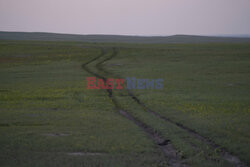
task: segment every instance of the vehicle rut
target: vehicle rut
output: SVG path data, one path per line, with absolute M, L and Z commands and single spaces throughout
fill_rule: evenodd
M 174 121 L 154 111 L 148 107 L 142 102 L 141 102 L 137 96 L 135 96 L 131 90 L 127 89 L 128 95 L 139 105 L 144 109 L 144 111 L 148 112 L 161 119 L 169 123 L 173 124 L 182 129 L 195 138 L 209 146 L 210 148 L 215 149 L 220 149 L 220 154 L 221 158 L 225 160 L 231 164 L 236 167 L 247 167 L 247 165 L 243 162 L 236 156 L 227 151 L 226 149 L 212 141 L 212 140 L 208 138 L 203 136 L 194 130 L 189 128 L 190 127 L 185 126 L 182 124 Z M 97 69 L 104 72 L 108 74 L 113 74 L 101 67 L 103 64 L 104 63 L 110 60 L 116 56 L 118 54 L 116 49 L 113 49 L 113 52 L 110 57 L 107 58 L 103 60 L 96 65 Z
M 152 128 L 145 123 L 139 120 L 134 117 L 128 112 L 126 110 L 122 109 L 115 97 L 114 98 L 112 89 L 107 89 L 108 96 L 111 100 L 119 114 L 121 115 L 132 122 L 136 125 L 148 135 L 156 144 L 158 148 L 162 150 L 167 159 L 167 163 L 169 166 L 176 167 L 186 167 L 187 165 L 183 162 L 175 149 L 172 145 L 169 140 L 165 139 L 157 132 Z M 87 72 L 90 74 L 102 79 L 106 82 L 107 78 L 104 76 L 98 73 L 93 71 L 88 67 L 87 67 L 89 64 L 94 62 L 105 55 L 106 53 L 104 49 L 101 49 L 101 54 L 98 56 L 83 64 L 82 63 L 82 68 Z M 116 49 L 113 48 L 113 52 L 111 56 L 111 58 L 108 58 L 100 62 L 96 65 L 97 70 L 101 70 L 98 66 L 100 67 L 101 64 L 108 60 L 112 59 L 117 53 Z

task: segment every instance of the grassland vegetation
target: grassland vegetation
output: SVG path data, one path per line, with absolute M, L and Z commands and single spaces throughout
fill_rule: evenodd
M 204 136 L 220 146 L 217 150 L 210 147 L 174 124 L 166 122 L 147 112 L 131 98 L 126 90 L 114 90 L 113 95 L 121 107 L 127 111 L 137 119 L 147 124 L 172 143 L 184 163 L 190 166 L 228 166 L 232 165 L 219 155 L 222 148 L 235 155 L 247 164 L 250 164 L 250 138 L 249 134 L 250 108 L 249 97 L 250 80 L 249 76 L 250 68 L 250 45 L 246 43 L 238 44 L 133 44 L 99 44 L 75 42 L 10 41 L 0 41 L 0 166 L 157 166 L 166 166 L 168 161 L 150 138 L 137 126 L 132 122 L 119 115 L 106 90 L 86 90 L 86 77 L 93 77 L 90 73 L 82 68 L 83 64 L 98 56 L 104 50 L 105 54 L 87 66 L 93 71 L 101 76 L 123 78 L 130 77 L 154 79 L 159 78 L 164 78 L 164 88 L 160 90 L 132 90 L 142 103 L 159 114 L 185 126 Z M 113 56 L 113 47 L 117 49 L 117 54 Z

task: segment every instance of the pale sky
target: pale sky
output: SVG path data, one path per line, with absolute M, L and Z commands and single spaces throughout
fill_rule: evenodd
M 0 31 L 14 31 L 45 32 L 69 33 L 78 34 L 110 34 L 133 35 L 167 35 L 182 34 L 205 35 L 236 34 L 250 34 L 250 0 L 0 0 Z

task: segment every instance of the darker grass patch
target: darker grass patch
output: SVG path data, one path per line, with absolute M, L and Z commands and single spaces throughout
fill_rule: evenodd
M 46 126 L 51 124 L 45 123 L 31 123 L 33 122 L 30 123 L 26 122 L 28 123 L 24 122 L 17 122 L 10 124 L 13 126 Z
M 43 101 L 47 101 L 60 100 L 65 99 L 65 97 L 29 97 L 27 98 L 23 98 L 26 100 L 34 100 Z
M 4 89 L 0 89 L 0 92 L 4 92 L 2 93 L 6 92 L 10 92 L 10 90 Z
M 67 155 L 74 156 L 94 156 L 107 155 L 105 153 L 93 152 L 74 152 L 70 153 L 67 153 Z
M 0 127 L 9 127 L 10 125 L 11 124 L 4 123 L 0 123 Z
M 65 133 L 46 133 L 42 135 L 46 136 L 57 137 L 59 137 L 69 136 L 71 134 Z

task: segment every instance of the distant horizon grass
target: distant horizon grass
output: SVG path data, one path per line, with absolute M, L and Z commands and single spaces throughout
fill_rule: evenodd
M 101 43 L 122 43 L 145 44 L 165 44 L 184 43 L 182 44 L 189 43 L 197 43 L 195 44 L 204 43 L 250 43 L 250 36 L 243 37 L 241 36 L 219 36 L 213 35 L 209 36 L 203 35 L 187 35 L 183 34 L 167 35 L 151 36 L 129 35 L 95 34 L 87 34 L 83 35 L 79 34 L 65 34 L 61 33 L 43 32 L 16 32 L 0 31 L 0 40 L 10 40 L 43 41 L 52 41 L 56 42 L 59 41 L 78 42 Z

